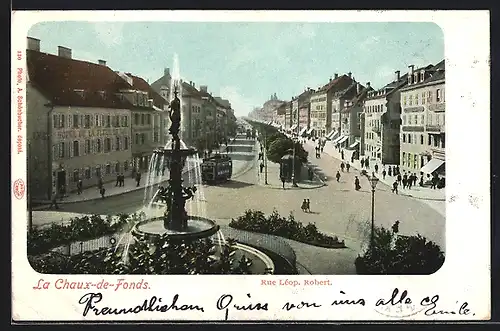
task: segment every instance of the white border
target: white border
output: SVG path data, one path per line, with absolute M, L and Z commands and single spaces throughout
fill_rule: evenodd
M 224 293 L 233 294 L 235 303 L 242 305 L 252 302 L 269 302 L 269 310 L 256 312 L 230 310 L 229 320 L 383 320 L 389 318 L 376 312 L 374 306 L 376 299 L 390 296 L 393 288 L 406 289 L 416 305 L 424 296 L 440 295 L 438 310 L 456 311 L 461 303 L 467 300 L 471 315 L 437 315 L 429 317 L 421 313 L 404 318 L 419 320 L 449 319 L 474 320 L 490 318 L 490 261 L 489 120 L 490 102 L 489 13 L 485 11 L 281 11 L 278 16 L 275 11 L 110 11 L 20 12 L 12 13 L 12 137 L 11 144 L 12 184 L 18 177 L 26 181 L 26 153 L 16 154 L 16 136 L 25 134 L 25 128 L 17 132 L 17 113 L 16 68 L 25 68 L 25 62 L 15 59 L 18 50 L 25 54 L 27 32 L 33 24 L 43 21 L 215 21 L 366 22 L 394 21 L 435 22 L 443 29 L 445 37 L 447 116 L 447 190 L 446 262 L 438 272 L 430 276 L 311 276 L 315 279 L 330 279 L 334 285 L 328 288 L 261 287 L 260 280 L 265 276 L 165 276 L 70 276 L 73 281 L 98 281 L 103 278 L 111 282 L 124 277 L 128 282 L 144 278 L 150 285 L 151 290 L 104 292 L 103 304 L 116 307 L 132 306 L 153 295 L 163 297 L 166 302 L 176 293 L 180 294 L 179 302 L 204 305 L 205 313 L 171 312 L 99 317 L 95 320 L 224 320 L 224 312 L 216 309 L 216 301 Z M 78 300 L 85 291 L 55 290 L 33 290 L 39 279 L 54 280 L 59 277 L 38 274 L 31 269 L 26 258 L 26 198 L 19 200 L 13 197 L 12 280 L 13 316 L 14 320 L 84 320 Z M 311 308 L 286 312 L 280 308 L 287 300 L 323 303 L 322 308 Z M 339 293 L 342 289 L 350 299 L 366 298 L 366 306 L 345 306 L 331 307 L 328 302 L 342 298 Z M 287 279 L 299 279 L 303 276 L 292 276 Z M 246 293 L 252 293 L 252 299 L 247 298 Z

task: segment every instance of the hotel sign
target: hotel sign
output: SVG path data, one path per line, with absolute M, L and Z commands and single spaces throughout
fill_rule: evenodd
M 439 103 L 437 104 L 432 104 L 428 106 L 428 107 L 430 111 L 439 112 L 444 112 L 445 110 L 445 103 Z
M 412 113 L 413 112 L 422 112 L 424 111 L 424 107 L 422 106 L 414 106 L 416 107 L 412 107 L 404 108 L 404 112 L 408 112 Z

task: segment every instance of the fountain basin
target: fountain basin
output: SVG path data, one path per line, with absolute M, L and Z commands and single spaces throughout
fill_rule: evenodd
M 189 216 L 187 223 L 188 225 L 186 231 L 180 231 L 165 229 L 164 224 L 164 217 L 159 217 L 151 218 L 137 223 L 132 230 L 132 235 L 137 239 L 141 238 L 166 237 L 169 239 L 182 241 L 189 240 L 195 240 L 212 236 L 219 231 L 219 227 L 213 220 L 198 216 Z

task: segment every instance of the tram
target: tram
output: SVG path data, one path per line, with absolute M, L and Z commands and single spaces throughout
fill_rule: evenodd
M 201 165 L 201 169 L 202 181 L 205 183 L 214 184 L 227 181 L 231 178 L 232 174 L 232 162 L 231 158 L 227 155 L 223 154 L 217 154 L 213 156 L 208 158 L 204 158 Z

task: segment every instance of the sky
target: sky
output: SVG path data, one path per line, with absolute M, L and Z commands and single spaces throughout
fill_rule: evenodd
M 255 107 L 261 106 L 275 92 L 280 100 L 288 100 L 304 91 L 307 87 L 316 88 L 325 84 L 336 72 L 340 75 L 350 72 L 355 79 L 364 84 L 369 81 L 372 87 L 379 88 L 393 80 L 397 69 L 406 73 L 408 65 L 423 66 L 436 63 L 444 59 L 444 36 L 439 26 L 433 23 L 386 23 L 363 23 L 223 22 L 45 22 L 34 25 L 27 36 L 41 39 L 41 52 L 57 54 L 57 46 L 71 47 L 73 59 L 95 62 L 99 59 L 106 60 L 109 67 L 116 71 L 130 72 L 147 80 L 152 83 L 163 75 L 164 68 L 172 68 L 174 55 L 177 54 L 181 79 L 195 82 L 196 86 L 207 85 L 210 92 L 230 101 L 237 116 L 245 116 Z

